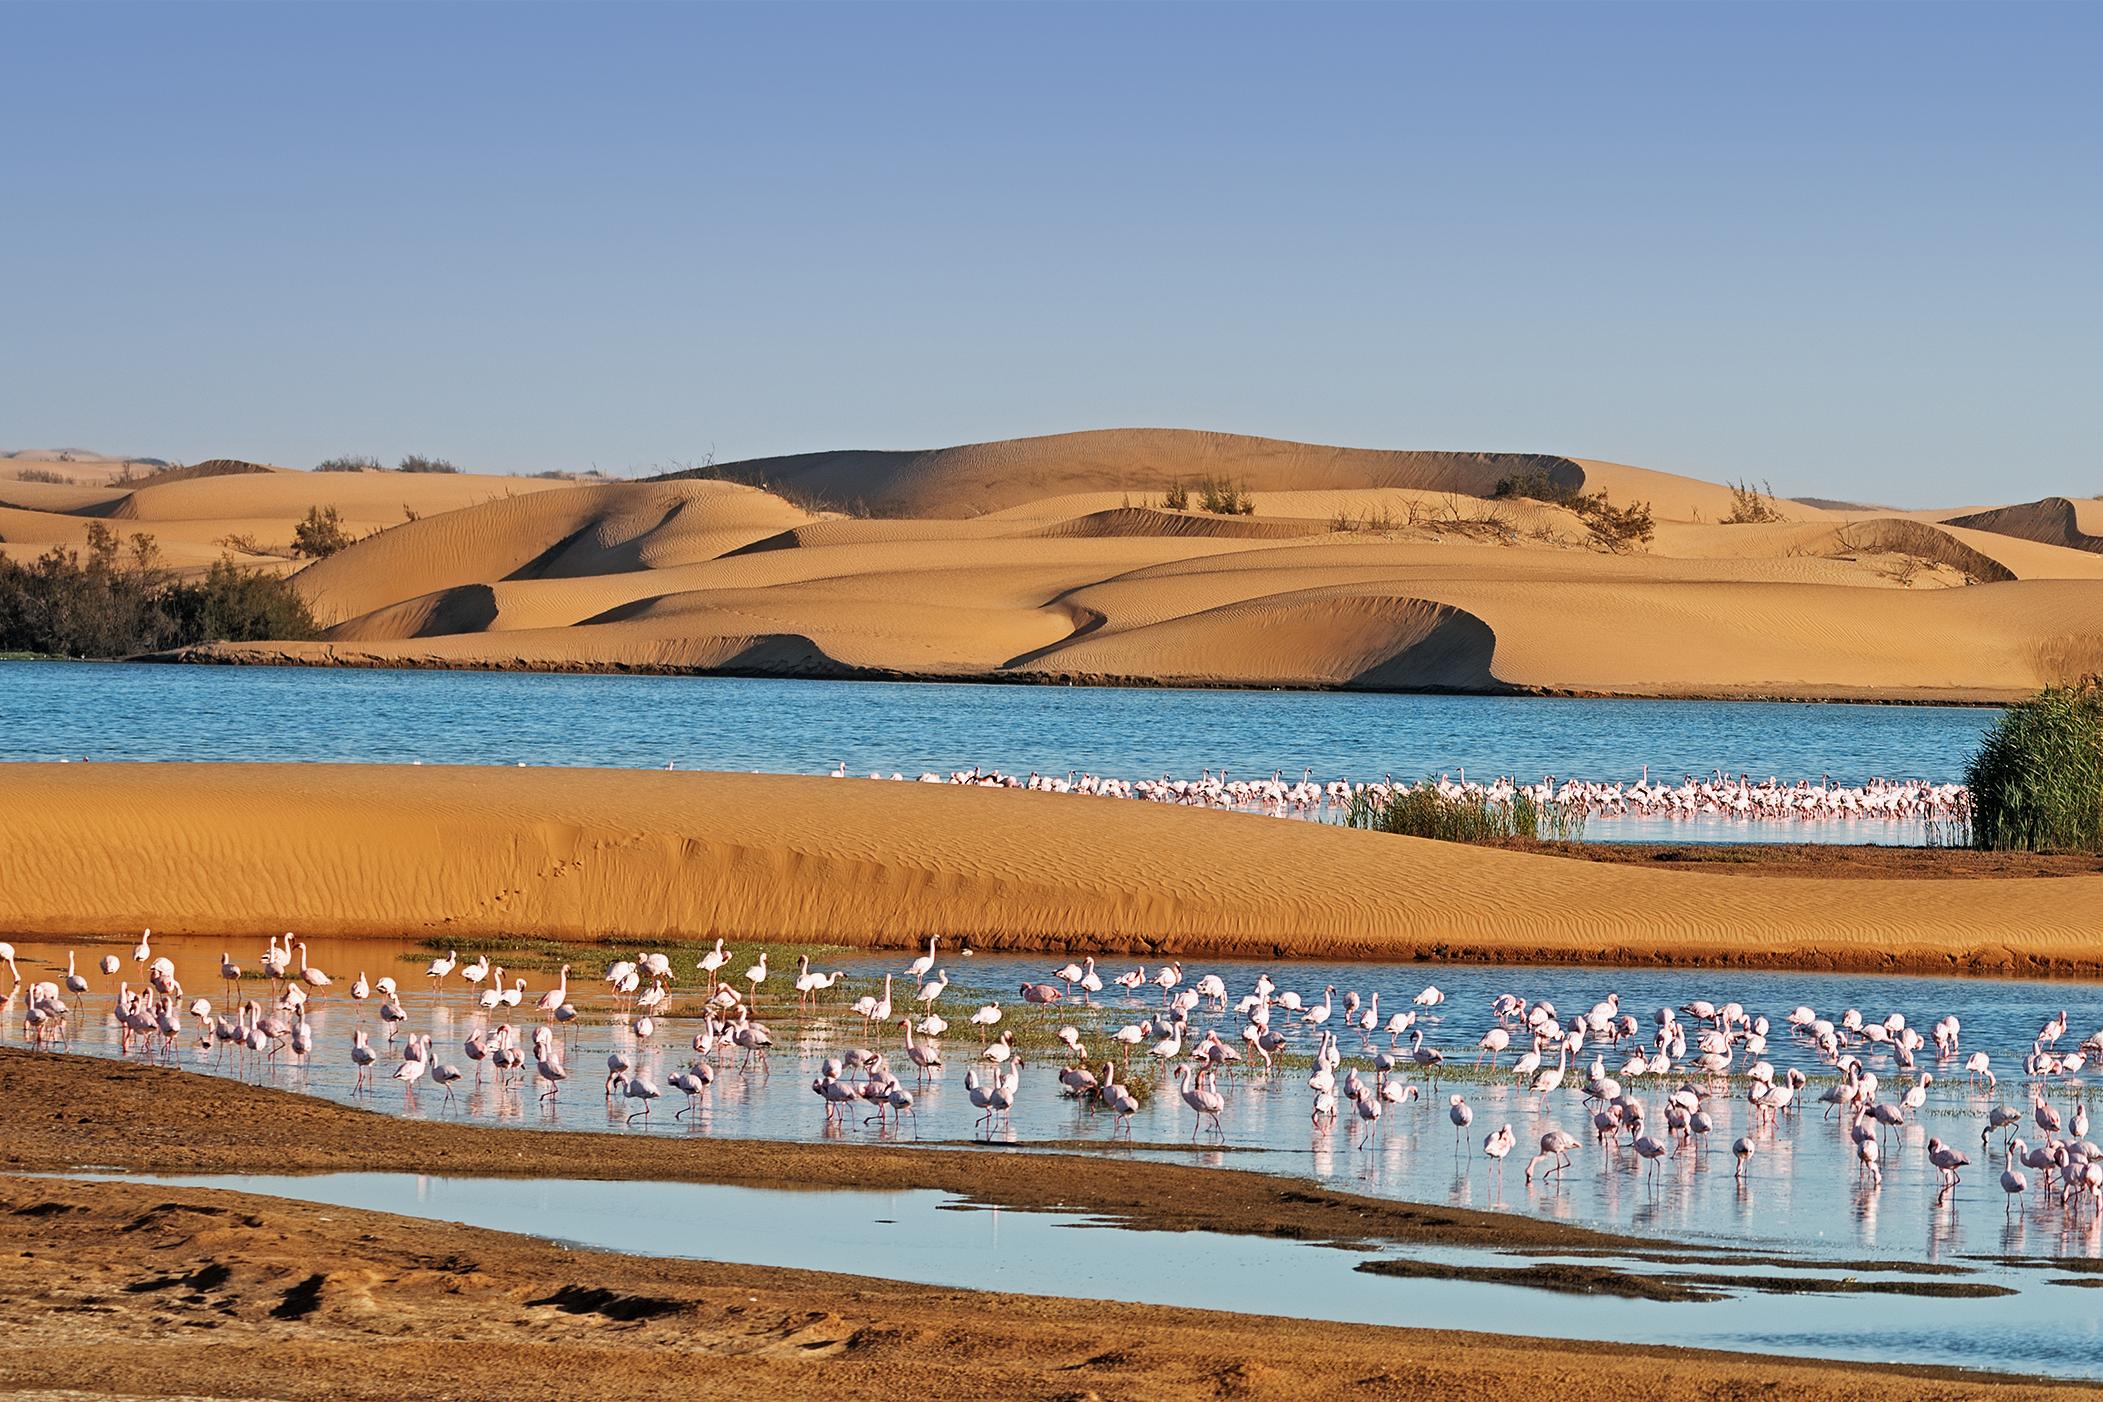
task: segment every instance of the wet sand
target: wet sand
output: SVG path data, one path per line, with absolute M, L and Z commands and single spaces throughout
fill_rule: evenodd
M 0 1052 L 1 1216 L 17 1249 L 0 1255 L 0 1386 L 13 1395 L 424 1397 L 597 1395 L 736 1397 L 1118 1398 L 1511 1396 L 1516 1390 L 1579 1390 L 1639 1399 L 1708 1396 L 1835 1399 L 1894 1393 L 1917 1399 L 2094 1395 L 2094 1388 L 1935 1370 L 1814 1363 L 1695 1351 L 1343 1325 L 943 1289 L 858 1277 L 577 1251 L 528 1237 L 228 1192 L 16 1177 L 81 1164 L 223 1171 L 399 1167 L 462 1173 L 612 1172 L 638 1177 L 764 1174 L 772 1181 L 940 1186 L 944 1161 L 1003 1196 L 1057 1178 L 1067 1204 L 1106 1183 L 1159 1185 L 1159 1202 L 1191 1197 L 1190 1173 L 1204 1174 L 1206 1208 L 1242 1200 L 1244 1175 L 1216 1169 L 833 1146 L 622 1143 L 620 1159 L 579 1154 L 584 1136 L 416 1124 L 205 1077 L 78 1058 Z M 1271 1210 L 1319 1209 L 1327 1235 L 1372 1205 L 1315 1190 Z M 1435 1210 L 1442 1222 L 1383 1221 L 1379 1229 L 1477 1232 L 1480 1215 Z M 1566 1244 L 1591 1234 L 1513 1219 L 1513 1231 L 1567 1233 Z
M 1835 857 L 1804 858 L 1804 876 L 1763 861 L 1615 861 L 1407 839 L 1304 822 L 1071 795 L 778 775 L 485 767 L 208 764 L 0 765 L 0 936 L 86 937 L 133 929 L 245 939 L 294 929 L 307 936 L 391 935 L 462 942 L 531 937 L 635 943 L 706 937 L 904 948 L 935 932 L 984 950 L 1043 949 L 1164 956 L 1624 964 L 2047 976 L 2103 973 L 2090 911 L 2103 908 L 2103 874 L 2079 867 L 1918 858 L 1834 876 Z

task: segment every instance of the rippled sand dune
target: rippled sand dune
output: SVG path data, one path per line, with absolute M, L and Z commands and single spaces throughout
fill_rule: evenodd
M 1783 520 L 1724 525 L 1737 503 L 1729 487 L 1628 465 L 1539 454 L 1384 452 L 1172 430 L 1120 430 L 908 452 L 823 453 L 740 463 L 644 482 L 576 484 L 542 479 L 299 473 L 229 462 L 133 485 L 0 481 L 0 549 L 22 559 L 56 544 L 78 547 L 93 522 L 154 534 L 170 564 L 197 569 L 225 552 L 264 569 L 294 570 L 283 545 L 309 505 L 334 506 L 363 540 L 297 576 L 327 634 L 318 642 L 204 647 L 192 661 L 648 671 L 1628 695 L 1994 701 L 2103 665 L 2103 504 L 2056 498 L 2019 507 L 1912 513 L 1771 501 Z M 1653 507 L 1656 538 L 1627 554 L 1601 551 L 1574 510 L 1494 493 L 1510 477 Z M 1249 495 L 1246 515 L 1200 510 L 1203 482 L 1228 481 Z M 1195 493 L 1188 510 L 1165 504 L 1177 483 Z
M 2043 878 L 1845 879 L 1676 872 L 1400 838 L 1293 821 L 1078 796 L 860 780 L 680 772 L 376 766 L 80 764 L 0 766 L 0 933 L 72 936 L 148 927 L 171 933 L 260 936 L 292 928 L 311 934 L 554 935 L 619 941 L 714 935 L 909 947 L 934 931 L 984 947 L 1122 949 L 1149 953 L 1679 963 L 1883 970 L 2091 971 L 2103 967 L 2091 916 L 2103 906 L 2103 874 Z

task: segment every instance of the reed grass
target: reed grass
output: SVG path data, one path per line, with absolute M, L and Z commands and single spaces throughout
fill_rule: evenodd
M 1343 826 L 1435 840 L 1478 844 L 1517 841 L 1577 841 L 1583 838 L 1586 816 L 1582 807 L 1551 800 L 1543 803 L 1522 792 L 1505 801 L 1478 794 L 1447 796 L 1428 784 L 1392 792 L 1383 800 L 1364 790 L 1353 795 L 1342 818 Z

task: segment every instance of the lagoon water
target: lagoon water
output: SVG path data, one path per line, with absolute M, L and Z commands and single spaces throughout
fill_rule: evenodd
M 19 662 L 0 664 L 0 760 L 246 760 L 532 764 L 695 768 L 821 774 L 844 760 L 850 773 L 947 771 L 979 764 L 1017 772 L 1081 770 L 1132 778 L 1225 769 L 1244 776 L 1312 767 L 1316 778 L 1414 778 L 1446 772 L 1634 780 L 1647 764 L 1658 778 L 1722 771 L 1855 782 L 1874 777 L 1955 780 L 1995 712 L 1981 708 L 1737 702 L 1692 702 L 698 678 Z
M 933 1191 L 804 1191 L 661 1182 L 455 1178 L 389 1173 L 338 1173 L 307 1176 L 202 1176 L 147 1179 L 164 1185 L 226 1189 L 551 1237 L 565 1243 L 642 1255 L 697 1258 L 800 1269 L 857 1272 L 881 1259 L 890 1278 L 947 1286 L 1099 1300 L 1109 1320 L 1121 1301 L 1284 1315 L 1305 1319 L 1450 1329 L 1508 1328 L 1537 1336 L 1699 1346 L 1766 1354 L 2034 1371 L 2047 1359 L 2061 1378 L 2103 1378 L 2098 1319 L 2083 1291 L 2056 1287 L 2026 1272 L 1987 1268 L 1968 1278 L 2012 1292 L 1991 1298 L 1739 1293 L 1725 1302 L 1671 1303 L 1589 1296 L 1545 1296 L 1513 1285 L 1375 1276 L 1355 1269 L 1371 1252 L 1208 1232 L 1149 1233 L 1074 1214 L 977 1209 Z M 1419 1248 L 1405 1255 L 1469 1265 L 1510 1266 L 1523 1259 L 1493 1252 Z
M 1547 968 L 1210 961 L 1184 969 L 1186 984 L 1216 972 L 1237 999 L 1264 973 L 1313 1004 L 1333 985 L 1343 1074 L 1374 1078 L 1376 1055 L 1395 1048 L 1419 1099 L 1390 1107 L 1375 1131 L 1358 1126 L 1348 1104 L 1334 1122 L 1314 1122 L 1308 1078 L 1317 1029 L 1281 1010 L 1273 1020 L 1291 1039 L 1291 1061 L 1266 1075 L 1256 1066 L 1222 1077 L 1222 1131 L 1201 1133 L 1168 1074 L 1144 1048 L 1127 1057 L 1111 1034 L 1161 1014 L 1162 991 L 1108 989 L 1093 1008 L 1062 1002 L 1048 1017 L 1079 1030 L 1094 1064 L 1128 1062 L 1118 1079 L 1148 1082 L 1155 1092 L 1122 1142 L 1112 1116 L 1064 1095 L 1056 1073 L 1068 1063 L 1018 1005 L 1017 984 L 1046 976 L 1060 958 L 941 951 L 950 982 L 935 1006 L 952 1025 L 940 1044 L 944 1069 L 919 1078 L 903 1056 L 898 1026 L 867 1027 L 848 1005 L 891 975 L 900 1016 L 912 1001 L 903 952 L 829 959 L 847 972 L 819 1019 L 792 1027 L 789 960 L 767 986 L 777 1046 L 764 1067 L 725 1053 L 717 1081 L 692 1114 L 675 1090 L 632 1123 L 640 1105 L 605 1087 L 609 1053 L 624 1056 L 660 1086 L 692 1059 L 701 999 L 687 959 L 648 1039 L 605 1012 L 597 968 L 573 968 L 571 990 L 588 1015 L 559 1031 L 572 1079 L 549 1101 L 531 1078 L 503 1086 L 462 1053 L 467 1035 L 506 1022 L 528 1030 L 546 1018 L 532 1009 L 553 975 L 533 972 L 519 1009 L 484 1013 L 457 971 L 440 997 L 421 974 L 433 951 L 409 940 L 313 940 L 309 956 L 337 979 L 306 1006 L 317 1048 L 310 1057 L 241 1058 L 197 1044 L 194 1025 L 163 1055 L 174 1064 L 418 1118 L 641 1135 L 1091 1145 L 1098 1150 L 1304 1176 L 1372 1195 L 1532 1214 L 1704 1248 L 1786 1250 L 1833 1258 L 1961 1262 L 1977 1256 L 2103 1259 L 2103 1215 L 2033 1193 L 2011 1206 L 1996 1181 L 2008 1133 L 2040 1138 L 2027 1113 L 2036 1090 L 2021 1068 L 2043 1022 L 2066 1011 L 2065 1053 L 2103 1027 L 2103 984 L 1704 970 Z M 1656 1009 L 1735 1000 L 1775 1024 L 1764 1060 L 1812 1078 L 1800 1108 L 1773 1125 L 1757 1124 L 1747 1100 L 1744 1057 L 1731 1084 L 1706 1083 L 1716 1130 L 1650 1170 L 1627 1146 L 1595 1143 L 1582 1089 L 1595 1056 L 1614 1073 L 1653 1030 Z M 1801 1002 L 1836 1020 L 1849 1007 L 1874 1023 L 1895 1012 L 1923 1030 L 1950 1012 L 1962 1016 L 1963 1053 L 1987 1052 L 2000 1084 L 1975 1084 L 1957 1059 L 1918 1058 L 1932 1078 L 1923 1106 L 1887 1136 L 1884 1178 L 1871 1184 L 1858 1172 L 1846 1126 L 1815 1100 L 1834 1072 L 1783 1020 Z M 1587 1046 L 1559 1091 L 1535 1094 L 1509 1072 L 1473 1068 L 1495 996 L 1508 992 L 1552 1001 L 1568 1019 L 1613 994 L 1640 1023 L 1641 1037 L 1616 1047 Z M 833 1124 L 811 1086 L 825 1060 L 858 1045 L 885 1051 L 917 1097 L 905 1125 L 863 1123 L 868 1106 Z M 391 1079 L 403 1042 L 345 987 L 359 973 L 398 978 L 409 1031 L 432 1035 L 435 1055 L 468 1071 L 452 1099 L 428 1081 L 410 1091 Z M 989 1125 L 966 1096 L 965 1074 L 993 1075 L 969 1015 L 989 1003 L 1007 1009 L 999 1029 L 1020 1029 L 1027 1062 L 1013 1114 Z M 1418 1022 L 1450 1064 L 1432 1072 L 1410 1063 L 1410 1039 L 1346 1027 L 1344 993 L 1380 994 L 1379 1028 L 1431 982 L 1447 995 Z M 111 995 L 137 968 L 126 961 L 114 977 L 91 971 L 65 1049 L 99 1056 L 148 1055 L 121 1048 Z M 154 937 L 190 996 L 225 1003 L 218 940 Z M 24 979 L 62 977 L 71 951 L 88 970 L 112 946 L 17 941 Z M 1549 1127 L 1575 1132 L 1584 1142 L 1568 1172 L 1526 1181 L 1526 1162 Z M 1975 1160 L 1958 1191 L 1944 1195 L 1924 1150 L 1931 1135 L 1960 1146 Z M 348 1047 L 361 1024 L 383 1052 L 374 1093 L 358 1094 Z M 1896 1100 L 1915 1079 L 1884 1046 L 1852 1048 Z M 2051 1077 L 2045 1091 L 2069 1118 L 2094 1095 L 2094 1072 Z M 1685 1067 L 1628 1081 L 1658 1120 L 1665 1096 L 1694 1074 Z M 1241 1018 L 1204 1003 L 1192 1013 L 1193 1039 L 1212 1028 L 1239 1051 Z M 1485 1133 L 1510 1122 L 1520 1147 L 1501 1171 L 1479 1151 Z M 24 999 L 0 1010 L 0 1044 L 24 1044 Z M 2017 1129 L 1984 1138 L 1993 1104 L 2025 1110 Z M 1459 1136 L 1445 1114 L 1451 1093 L 1468 1099 L 1475 1123 Z M 1746 1134 L 1759 1146 L 1745 1176 L 1736 1178 L 1730 1144 Z M 257 948 L 235 941 L 232 954 L 252 968 Z M 731 967 L 742 968 L 758 948 L 743 943 Z M 236 996 L 269 996 L 252 978 Z

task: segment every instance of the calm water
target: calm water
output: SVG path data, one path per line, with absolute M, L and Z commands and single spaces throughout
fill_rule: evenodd
M 1477 774 L 1633 780 L 1647 764 L 1659 778 L 1715 771 L 1859 782 L 1871 777 L 1955 780 L 1994 711 L 1965 708 L 1195 691 L 438 672 L 0 663 L 0 760 L 239 760 L 542 764 L 824 773 L 843 760 L 851 773 L 945 771 L 980 764 L 1016 772 L 1086 770 L 1130 779 L 1224 768 L 1246 775 L 1313 768 L 1316 778 L 1412 778 L 1464 768 Z
M 1373 1137 L 1360 1131 L 1347 1103 L 1334 1125 L 1313 1124 L 1306 1060 L 1315 1035 L 1281 1010 L 1273 1019 L 1300 1058 L 1273 1073 L 1223 1076 L 1223 1133 L 1187 1150 L 1194 1121 L 1165 1070 L 1140 1051 L 1127 1074 L 1156 1088 L 1132 1126 L 1133 1153 L 1312 1177 L 1379 1196 L 1523 1212 L 1666 1240 L 1778 1247 L 1838 1257 L 1950 1261 L 1974 1254 L 2103 1257 L 2103 1213 L 2069 1213 L 2034 1190 L 2011 1206 L 1997 1184 L 1999 1134 L 1981 1148 L 1988 1108 L 2031 1104 L 2020 1066 L 2042 1023 L 2067 1010 L 2064 1052 L 2103 1026 L 2103 985 L 1702 971 L 1217 963 L 1185 967 L 1186 983 L 1217 972 L 1230 989 L 1230 1011 L 1193 1013 L 1193 1027 L 1243 1046 L 1232 1004 L 1263 971 L 1312 1002 L 1336 986 L 1344 1068 L 1371 1079 L 1373 1054 L 1391 1039 L 1342 1031 L 1342 994 L 1381 995 L 1381 1022 L 1435 979 L 1448 1001 L 1423 1023 L 1427 1041 L 1458 1065 L 1441 1083 L 1410 1066 L 1421 1100 L 1389 1108 Z M 684 1099 L 674 1091 L 630 1127 L 637 1104 L 603 1094 L 609 1051 L 628 1056 L 657 1080 L 686 1065 L 698 1021 L 690 968 L 647 1043 L 604 1016 L 603 985 L 579 968 L 570 987 L 588 1017 L 563 1031 L 571 1079 L 550 1102 L 533 1082 L 501 1090 L 460 1052 L 468 1033 L 491 1025 L 456 974 L 445 999 L 434 998 L 420 972 L 430 956 L 400 941 L 314 941 L 309 955 L 338 980 L 308 1005 L 317 1049 L 305 1065 L 274 1057 L 260 1075 L 267 1083 L 395 1113 L 509 1126 L 732 1137 L 966 1140 L 981 1135 L 963 1078 L 981 1059 L 971 1011 L 995 1002 L 1010 1029 L 1022 1024 L 1026 1066 L 1013 1115 L 989 1137 L 1015 1146 L 1077 1139 L 1112 1145 L 1112 1117 L 1061 1094 L 1050 1031 L 1063 1021 L 1078 1027 L 1098 1069 L 1116 1045 L 1110 1034 L 1159 1010 L 1161 995 L 1127 1001 L 1114 988 L 1099 1008 L 1062 1007 L 1032 1028 L 1017 1013 L 1017 984 L 1044 977 L 1059 959 L 943 958 L 951 983 L 935 1007 L 952 1026 L 941 1042 L 944 1070 L 917 1085 L 896 1024 L 870 1029 L 844 1005 L 905 965 L 905 956 L 851 960 L 832 1014 L 799 1037 L 783 1029 L 768 1069 L 725 1067 L 695 1116 L 674 1118 Z M 1774 1021 L 1766 1060 L 1813 1075 L 1810 1101 L 1771 1128 L 1753 1125 L 1742 1071 L 1706 1105 L 1716 1122 L 1708 1153 L 1680 1152 L 1648 1174 L 1625 1142 L 1610 1151 L 1594 1144 L 1581 1088 L 1595 1048 L 1587 1048 L 1561 1090 L 1543 1095 L 1466 1067 L 1491 1020 L 1490 1000 L 1506 991 L 1552 1000 L 1567 1020 L 1615 992 L 1649 1035 L 1657 1007 L 1734 1000 Z M 1924 1107 L 1890 1136 L 1881 1185 L 1859 1179 L 1846 1132 L 1814 1099 L 1831 1072 L 1781 1022 L 1801 1002 L 1836 1020 L 1850 1006 L 1875 1022 L 1896 1011 L 1923 1030 L 1948 1012 L 1963 1019 L 1963 1052 L 1986 1051 L 2001 1079 L 1996 1093 L 1972 1087 L 1957 1062 L 1919 1061 L 1936 1076 Z M 359 970 L 400 979 L 410 1032 L 431 1034 L 437 1059 L 469 1070 L 451 1103 L 427 1081 L 410 1093 L 389 1079 L 400 1045 L 383 1048 L 376 1093 L 356 1097 L 348 1048 L 357 1024 L 384 1038 L 373 1005 L 354 1006 L 343 988 Z M 811 1084 L 823 1059 L 859 1045 L 884 1051 L 917 1096 L 917 1114 L 899 1130 L 861 1123 L 829 1127 Z M 119 979 L 138 977 L 125 946 L 122 970 L 76 998 L 72 1051 L 118 1055 L 110 998 Z M 189 991 L 220 1003 L 219 944 L 188 939 L 156 941 Z M 1542 1133 L 1554 1126 L 1584 1140 L 1570 1172 L 1528 1184 L 1522 1172 Z M 1924 1152 L 1929 1135 L 1959 1145 L 1976 1160 L 1955 1192 L 1943 1195 Z M 63 974 L 66 946 L 17 942 L 25 979 Z M 223 1051 L 199 1052 L 192 1027 L 173 1055 L 192 1070 L 244 1075 Z M 2067 1116 L 2091 1095 L 2094 1070 L 2052 1080 L 2049 1095 Z M 1912 1080 L 1886 1052 L 1857 1049 L 1894 1102 Z M 1480 1153 L 1483 1135 L 1509 1121 L 1519 1144 L 1501 1174 Z M 1629 1082 L 1660 1126 L 1664 1099 L 1686 1072 Z M 1459 1138 L 1446 1118 L 1447 1096 L 1458 1091 L 1473 1106 L 1474 1124 Z M 1734 1179 L 1730 1143 L 1747 1133 L 1760 1145 L 1743 1182 Z M 533 1000 L 554 979 L 536 974 L 510 1022 L 534 1025 Z M 0 1020 L 0 1038 L 19 1043 L 24 1031 L 21 999 Z M 789 999 L 793 965 L 766 984 L 769 999 Z M 79 947 L 84 970 L 111 947 Z M 893 990 L 901 1015 L 913 996 L 900 979 Z M 1602 1052 L 1616 1074 L 1631 1047 Z M 757 947 L 738 950 L 730 968 L 744 969 Z M 2041 1139 L 2027 1112 L 2016 1132 Z M 236 961 L 253 964 L 256 949 L 234 948 Z
M 865 1274 L 879 1261 L 887 1278 L 953 1287 L 1285 1315 L 1306 1319 L 1446 1329 L 1500 1328 L 1532 1335 L 1730 1349 L 1762 1353 L 2052 1372 L 2061 1377 L 2103 1377 L 2103 1324 L 2086 1293 L 2043 1284 L 2034 1272 L 1984 1271 L 1971 1278 L 2014 1288 L 2017 1294 L 1985 1299 L 1745 1294 L 1725 1302 L 1679 1303 L 1542 1295 L 1514 1286 L 1373 1276 L 1355 1270 L 1366 1253 L 1196 1231 L 1162 1237 L 1067 1214 L 958 1209 L 958 1201 L 932 1191 L 812 1192 L 676 1183 L 454 1178 L 375 1173 L 299 1176 L 209 1176 L 150 1179 L 161 1184 L 228 1189 L 536 1235 L 626 1253 Z M 1412 1254 L 1466 1263 L 1512 1264 L 1512 1258 L 1479 1252 L 1425 1251 Z

